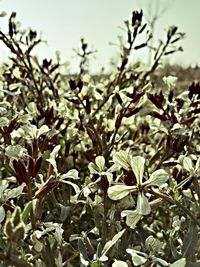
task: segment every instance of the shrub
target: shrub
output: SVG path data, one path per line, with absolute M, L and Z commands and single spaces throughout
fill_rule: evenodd
M 200 219 L 199 206 L 200 192 L 199 185 L 200 157 L 199 136 L 200 84 L 194 82 L 184 91 L 179 91 L 177 79 L 173 76 L 160 77 L 164 82 L 160 91 L 150 80 L 151 75 L 155 72 L 163 57 L 176 51 L 173 44 L 182 39 L 183 35 L 174 25 L 168 30 L 165 42 L 161 42 L 155 52 L 154 62 L 149 68 L 142 70 L 140 63 L 134 64 L 130 61 L 130 57 L 135 50 L 147 47 L 151 36 L 142 44 L 137 44 L 137 37 L 143 34 L 147 26 L 143 21 L 143 12 L 134 11 L 130 21 L 125 22 L 127 41 L 122 45 L 121 62 L 112 75 L 89 75 L 87 67 L 88 57 L 92 52 L 85 41 L 81 39 L 80 64 L 80 73 L 66 76 L 62 71 L 62 64 L 58 58 L 57 62 L 45 59 L 41 61 L 33 53 L 33 48 L 41 42 L 34 30 L 22 31 L 17 22 L 15 12 L 10 15 L 8 33 L 0 32 L 0 39 L 12 53 L 7 63 L 2 64 L 1 70 L 0 113 L 0 158 L 0 198 L 1 202 L 0 211 L 1 232 L 0 237 L 0 256 L 1 266 L 56 266 L 114 266 L 199 266 L 199 233 Z

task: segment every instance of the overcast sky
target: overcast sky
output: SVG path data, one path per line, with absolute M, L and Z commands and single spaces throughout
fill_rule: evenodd
M 111 46 L 108 42 L 117 43 L 117 35 L 123 35 L 123 31 L 119 28 L 123 25 L 123 21 L 129 19 L 133 10 L 143 8 L 147 19 L 151 16 L 149 12 L 149 4 L 155 5 L 156 1 L 158 2 L 160 11 L 165 9 L 165 11 L 156 23 L 156 30 L 155 39 L 165 37 L 165 30 L 172 25 L 176 25 L 181 31 L 186 33 L 186 38 L 181 43 L 185 51 L 169 57 L 171 63 L 176 62 L 184 65 L 189 64 L 200 64 L 200 18 L 200 0 L 4 0 L 0 0 L 0 11 L 6 11 L 8 15 L 13 11 L 16 11 L 18 20 L 22 23 L 23 28 L 30 27 L 42 33 L 43 40 L 48 40 L 48 45 L 41 45 L 37 52 L 40 56 L 49 58 L 55 55 L 56 50 L 60 50 L 63 60 L 68 60 L 72 62 L 72 68 L 76 68 L 77 64 L 74 54 L 73 49 L 78 47 L 80 43 L 80 38 L 84 37 L 91 46 L 98 51 L 95 59 L 92 59 L 91 66 L 95 71 L 99 69 L 103 66 L 107 68 L 109 64 L 110 58 L 117 56 L 117 46 Z M 7 25 L 8 16 L 0 19 L 0 26 L 3 30 Z M 0 60 L 4 60 L 7 55 L 5 49 L 0 45 Z M 141 58 L 147 62 L 147 55 L 143 52 L 142 55 L 136 53 L 135 60 Z

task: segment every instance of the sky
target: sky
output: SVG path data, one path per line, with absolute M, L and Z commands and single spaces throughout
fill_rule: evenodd
M 21 23 L 23 28 L 31 28 L 42 34 L 42 39 L 47 41 L 49 44 L 42 44 L 35 52 L 41 57 L 53 58 L 57 50 L 60 51 L 62 60 L 71 62 L 71 69 L 77 69 L 78 63 L 74 50 L 80 46 L 80 39 L 83 38 L 88 42 L 90 48 L 98 51 L 91 59 L 91 68 L 94 72 L 99 70 L 103 67 L 109 69 L 111 59 L 119 59 L 119 47 L 110 43 L 119 44 L 117 36 L 125 34 L 122 29 L 125 20 L 130 19 L 132 11 L 143 9 L 145 14 L 144 20 L 149 21 L 155 13 L 157 4 L 157 14 L 160 15 L 155 25 L 155 35 L 154 40 L 163 39 L 169 26 L 174 25 L 178 26 L 179 30 L 186 33 L 186 38 L 179 43 L 183 48 L 185 52 L 179 52 L 168 57 L 168 62 L 182 64 L 183 66 L 200 64 L 200 49 L 199 45 L 200 41 L 200 21 L 199 17 L 200 13 L 200 0 L 31 0 L 0 0 L 0 11 L 5 11 L 8 15 L 0 20 L 0 28 L 6 32 L 8 19 L 12 11 L 17 11 L 17 18 Z M 137 61 L 139 58 L 147 64 L 148 60 L 147 50 L 134 55 L 133 60 Z M 0 43 L 0 62 L 6 59 L 8 55 L 6 49 Z

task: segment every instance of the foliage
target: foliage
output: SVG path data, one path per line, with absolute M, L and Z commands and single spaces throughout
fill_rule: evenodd
M 121 47 L 121 62 L 112 75 L 90 76 L 88 72 L 88 57 L 92 52 L 85 41 L 81 39 L 80 64 L 80 73 L 69 76 L 62 72 L 62 64 L 58 57 L 57 62 L 45 59 L 41 61 L 33 54 L 33 50 L 41 41 L 34 30 L 24 31 L 16 20 L 16 14 L 12 13 L 9 19 L 8 33 L 0 32 L 0 39 L 12 54 L 7 63 L 2 64 L 0 80 L 0 158 L 0 221 L 1 225 L 0 244 L 0 256 L 1 266 L 37 267 L 84 266 L 97 267 L 102 266 L 199 266 L 200 190 L 199 186 L 200 164 L 199 128 L 200 98 L 200 84 L 194 82 L 183 91 L 178 90 L 177 78 L 173 76 L 163 77 L 161 91 L 149 80 L 165 56 L 177 50 L 173 45 L 184 37 L 174 25 L 168 29 L 165 43 L 161 41 L 155 52 L 154 61 L 150 68 L 142 69 L 142 65 L 131 63 L 131 55 L 137 50 L 148 46 L 151 35 L 147 34 L 147 39 L 142 43 L 137 43 L 138 36 L 144 33 L 147 25 L 143 23 L 143 12 L 134 11 L 130 21 L 125 21 L 127 41 Z

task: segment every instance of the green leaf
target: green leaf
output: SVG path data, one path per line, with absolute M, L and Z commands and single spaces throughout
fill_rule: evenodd
M 102 249 L 102 244 L 99 242 L 97 246 L 96 255 L 98 260 L 101 256 L 102 252 L 103 247 Z
M 61 209 L 60 218 L 61 222 L 64 222 L 65 221 L 68 216 L 69 218 L 70 210 L 71 212 L 71 207 L 69 206 L 65 206 L 59 203 L 57 204 Z
M 159 263 L 158 264 L 159 267 L 160 265 L 163 266 L 169 266 L 169 263 L 164 260 L 160 258 L 155 257 L 154 259 L 153 257 L 153 262 L 155 263 Z M 156 266 L 157 266 L 157 265 L 156 264 Z
M 65 183 L 72 186 L 74 189 L 76 194 L 79 194 L 80 193 L 80 189 L 76 184 L 69 181 L 61 180 L 61 182 Z
M 124 217 L 126 216 L 126 222 L 127 226 L 128 226 L 133 229 L 134 229 L 138 221 L 141 219 L 142 215 L 137 213 L 137 212 L 135 209 L 134 211 L 130 210 L 125 210 L 121 212 L 121 216 Z
M 195 171 L 198 176 L 199 176 L 200 166 L 200 157 L 198 157 L 195 167 Z
M 0 120 L 0 127 L 4 127 L 8 125 L 9 124 L 9 120 L 5 117 L 1 117 Z
M 6 147 L 5 151 L 5 155 L 9 158 L 17 158 L 17 159 L 26 155 L 27 154 L 27 150 L 23 147 L 22 146 L 17 144 L 18 145 L 10 145 Z
M 174 245 L 173 238 L 174 237 L 170 237 L 169 242 L 171 250 L 172 256 L 175 257 L 173 258 L 177 260 L 181 257 L 181 253 L 176 249 L 178 248 Z
M 170 263 L 170 267 L 185 267 L 186 265 L 186 260 L 187 259 L 184 258 L 180 259 L 175 262 L 171 264 Z
M 145 159 L 143 157 L 139 156 L 136 156 L 131 159 L 131 167 L 135 175 L 137 182 L 137 184 L 141 185 L 142 183 L 143 178 L 144 170 Z
M 163 169 L 159 169 L 157 170 L 151 174 L 149 179 L 144 183 L 142 184 L 146 184 L 154 186 L 158 186 L 158 187 L 163 185 L 169 178 L 168 174 Z
M 90 162 L 88 166 L 88 168 L 91 174 L 95 174 L 98 173 L 98 167 L 96 166 L 97 165 L 92 162 Z
M 56 160 L 54 158 L 50 158 L 45 160 L 48 161 L 53 167 L 54 172 L 57 174 L 58 173 Z
M 25 183 L 22 183 L 21 185 L 15 188 L 8 191 L 6 195 L 6 201 L 11 198 L 15 198 L 21 195 L 25 186 Z
M 133 266 L 140 266 L 144 264 L 147 260 L 146 256 L 147 257 L 148 256 L 144 253 L 142 253 L 138 251 L 131 249 L 127 249 L 127 251 L 126 249 L 127 253 L 131 254 L 133 264 L 135 265 Z
M 65 174 L 63 174 L 61 175 L 61 179 L 70 179 L 70 178 L 75 180 L 79 180 L 80 179 L 78 175 L 79 174 L 77 170 L 76 169 L 72 169 L 70 170 Z
M 133 191 L 137 190 L 136 187 L 136 186 L 119 185 L 118 185 L 115 185 L 108 188 L 108 195 L 110 199 L 114 200 L 118 200 L 123 198 L 128 195 L 131 191 Z
M 39 251 L 40 253 L 43 248 L 43 243 L 38 240 L 35 235 L 32 236 L 33 246 L 37 253 L 38 252 L 39 254 Z
M 117 241 L 121 238 L 125 231 L 125 229 L 123 229 L 123 230 L 117 233 L 112 239 L 113 240 L 108 241 L 105 245 L 102 251 L 101 258 L 100 256 L 100 261 L 104 261 L 104 259 L 108 251 L 115 245 Z
M 0 223 L 4 220 L 5 216 L 5 211 L 3 206 L 0 206 Z
M 91 267 L 100 267 L 99 261 L 94 261 L 91 263 Z
M 122 151 L 115 153 L 113 156 L 113 162 L 117 164 L 124 169 L 127 170 L 127 171 L 131 169 L 130 160 L 130 156 L 128 152 L 126 151 Z
M 151 208 L 147 198 L 144 194 L 143 192 L 139 192 L 138 194 L 137 201 L 137 205 L 136 209 L 137 213 L 141 214 L 142 215 L 147 215 L 151 212 Z
M 50 154 L 50 158 L 54 158 L 55 159 L 58 155 L 58 153 L 61 147 L 61 145 L 56 145 L 58 146 L 55 146 Z M 42 128 L 42 127 L 41 126 L 41 128 Z
M 37 134 L 37 138 L 38 138 L 42 135 L 48 132 L 49 130 L 50 132 L 50 128 L 46 125 L 41 126 L 38 130 Z
M 194 168 L 191 158 L 187 157 L 184 157 L 183 160 L 183 166 L 187 171 L 191 173 L 192 172 Z
M 104 170 L 105 164 L 105 160 L 103 156 L 97 156 L 95 160 L 95 162 L 100 172 Z
M 126 262 L 119 260 L 115 261 L 112 265 L 112 267 L 128 267 L 128 264 Z
M 183 257 L 187 259 L 190 256 L 195 253 L 196 248 L 198 240 L 198 232 L 196 224 L 195 225 L 192 221 L 190 224 L 189 230 L 185 237 L 183 241 L 183 245 L 182 249 Z
M 3 201 L 4 201 L 4 193 L 7 187 L 8 187 L 8 183 L 4 183 L 6 184 L 1 184 L 0 187 L 0 200 Z
M 55 160 L 58 155 L 58 153 L 61 147 L 60 145 L 57 145 L 50 154 L 50 158 L 45 160 L 47 161 L 53 166 L 54 172 L 57 174 L 58 173 L 56 160 Z
M 22 219 L 24 223 L 27 223 L 29 216 L 31 210 L 33 206 L 32 203 L 32 201 L 28 201 L 30 202 L 26 203 L 22 213 Z
M 88 256 L 87 254 L 87 250 L 83 241 L 80 237 L 78 240 L 78 248 L 80 252 L 80 260 L 83 266 L 89 266 L 90 261 Z
M 160 250 L 160 248 L 164 247 L 163 246 L 163 242 L 162 242 L 155 238 L 151 235 L 151 236 L 148 237 L 145 241 L 145 247 L 150 251 L 156 252 Z
M 170 75 L 168 76 L 164 76 L 163 79 L 164 83 L 166 84 L 169 89 L 171 89 L 175 87 L 176 83 L 178 78 L 175 76 Z

